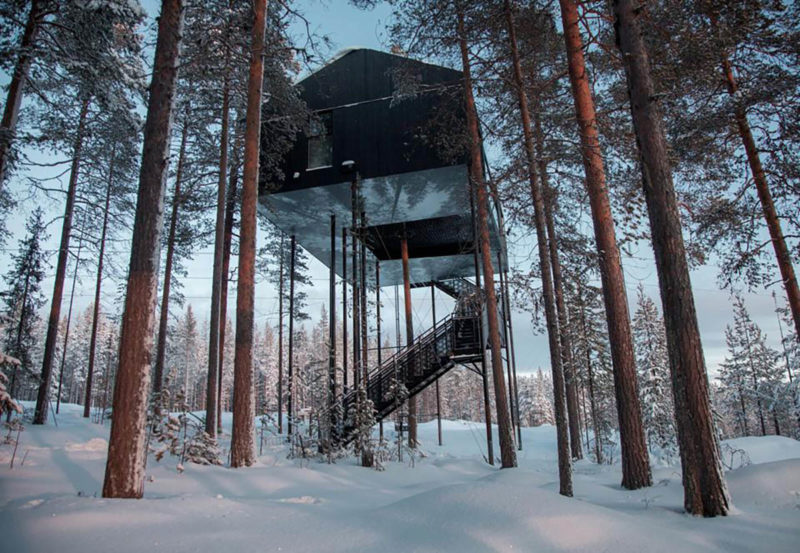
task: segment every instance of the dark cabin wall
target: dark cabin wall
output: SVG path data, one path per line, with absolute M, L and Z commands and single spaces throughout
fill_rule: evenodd
M 361 49 L 349 52 L 299 83 L 301 95 L 313 111 L 331 111 L 333 123 L 333 162 L 331 167 L 307 171 L 308 150 L 306 136 L 299 133 L 294 147 L 285 158 L 283 166 L 285 178 L 280 190 L 285 191 L 334 184 L 349 180 L 351 176 L 342 174 L 341 163 L 347 160 L 356 161 L 361 178 L 372 178 L 466 163 L 466 157 L 459 148 L 448 150 L 432 143 L 435 136 L 437 145 L 459 140 L 465 126 L 460 85 L 461 72 L 374 50 Z M 427 91 L 401 100 L 392 100 L 399 73 L 414 76 Z

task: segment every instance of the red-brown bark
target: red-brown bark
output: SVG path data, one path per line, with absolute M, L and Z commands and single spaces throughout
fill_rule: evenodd
M 570 80 L 579 128 L 586 186 L 590 201 L 611 349 L 622 458 L 622 487 L 633 489 L 652 485 L 652 479 L 641 413 L 630 320 L 623 273 L 610 204 L 591 89 L 585 66 L 576 0 L 559 0 L 565 39 Z
M 739 134 L 746 152 L 748 162 L 762 209 L 765 222 L 768 229 L 795 326 L 796 335 L 800 338 L 800 291 L 790 252 L 786 243 L 777 212 L 761 161 L 757 145 L 753 136 L 745 108 L 737 103 L 734 109 L 734 116 Z M 727 56 L 723 56 L 722 67 L 729 94 L 733 96 L 738 92 L 738 84 L 734 75 L 732 67 Z
M 500 353 L 502 348 L 498 317 L 488 220 L 489 216 L 489 203 L 486 183 L 483 177 L 483 162 L 477 112 L 472 87 L 471 67 L 464 26 L 464 12 L 458 12 L 458 30 L 461 55 L 468 132 L 470 141 L 470 178 L 475 189 L 476 207 L 478 218 L 478 239 L 484 279 L 485 305 L 488 323 L 489 342 L 492 353 L 491 358 L 502 468 L 511 468 L 517 465 L 509 411 L 508 398 Z
M 0 123 L 0 191 L 2 188 L 9 161 L 9 153 L 17 123 L 22 99 L 29 71 L 34 57 L 33 53 L 43 18 L 46 16 L 49 2 L 45 0 L 32 0 L 28 18 L 20 41 L 20 53 L 9 83 L 7 96 L 2 119 Z
M 406 346 L 409 347 L 413 344 L 414 337 L 413 328 L 413 319 L 411 295 L 408 246 L 407 241 L 404 237 L 401 241 L 401 254 L 403 278 L 403 282 L 406 334 Z M 417 408 L 416 395 L 409 398 L 407 402 L 408 418 L 408 446 L 412 448 L 417 448 Z M 415 370 L 412 366 L 408 370 Z
M 253 435 L 254 427 L 253 370 L 252 359 L 253 349 L 255 266 L 260 139 L 261 135 L 261 104 L 262 96 L 267 0 L 255 0 L 254 5 L 254 20 L 248 85 L 242 190 L 235 343 L 234 374 L 233 428 L 231 446 L 231 467 L 250 466 L 255 460 Z
M 153 76 L 144 131 L 144 141 L 127 289 L 120 340 L 119 361 L 113 397 L 113 414 L 102 497 L 121 498 L 139 498 L 143 495 L 147 404 L 150 388 L 150 353 L 152 348 L 160 251 L 160 240 L 163 223 L 163 204 L 169 157 L 172 112 L 174 103 L 183 24 L 183 0 L 163 0 L 159 22 Z

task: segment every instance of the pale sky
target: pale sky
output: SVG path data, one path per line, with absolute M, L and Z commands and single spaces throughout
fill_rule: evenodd
M 386 50 L 384 26 L 389 14 L 385 7 L 373 12 L 354 9 L 342 0 L 322 2 L 310 0 L 295 2 L 309 19 L 312 30 L 329 36 L 333 43 L 330 55 L 343 48 L 357 46 Z M 729 292 L 720 290 L 716 286 L 717 267 L 707 266 L 693 272 L 692 276 L 703 344 L 708 366 L 712 376 L 726 353 L 724 329 L 733 319 Z M 548 346 L 545 336 L 533 335 L 529 315 L 516 309 L 513 315 L 518 370 L 523 373 L 535 371 L 538 367 L 549 368 Z M 196 254 L 188 266 L 189 278 L 184 281 L 184 293 L 199 319 L 206 318 L 209 308 L 211 263 L 213 258 L 210 245 Z M 632 256 L 623 259 L 630 309 L 635 309 L 636 288 L 641 281 L 659 306 L 657 277 L 649 244 L 643 244 Z M 770 345 L 779 348 L 779 331 L 770 289 L 745 294 L 746 304 L 753 318 L 766 333 Z M 312 257 L 310 265 L 314 286 L 308 290 L 310 312 L 314 320 L 318 319 L 320 310 L 328 300 L 328 270 Z M 256 293 L 257 324 L 262 327 L 267 321 L 277 324 L 277 291 L 265 284 L 259 284 Z M 6 223 L 12 234 L 0 256 L 0 267 L 8 267 L 8 249 L 15 248 L 24 231 L 24 221 L 34 205 L 22 205 Z M 418 319 L 414 327 L 422 331 L 430 326 L 430 289 L 413 290 L 414 311 Z M 394 291 L 390 288 L 383 288 L 383 333 L 394 342 Z M 93 276 L 86 275 L 76 288 L 75 309 L 79 311 L 87 307 L 93 295 Z M 528 262 L 531 244 L 526 242 L 523 246 L 511 250 L 508 256 L 513 267 Z M 110 280 L 104 286 L 103 308 L 110 310 L 116 287 Z M 47 249 L 56 250 L 60 233 L 60 219 L 50 226 L 51 239 Z M 442 318 L 451 307 L 452 303 L 437 292 L 437 317 Z M 159 1 L 143 0 L 142 4 L 151 16 L 157 15 Z M 50 215 L 54 218 L 62 215 L 63 202 L 50 203 Z M 235 283 L 229 291 L 229 316 L 233 318 L 235 307 Z M 52 276 L 43 283 L 43 289 L 48 297 L 52 292 Z M 778 302 L 783 305 L 782 290 L 778 289 Z M 65 299 L 62 316 L 66 315 L 68 299 Z M 304 32 L 302 27 L 296 26 L 295 33 Z M 7 83 L 8 77 L 3 75 L 2 84 Z M 66 188 L 66 176 L 61 184 Z M 122 262 L 127 267 L 127 255 Z M 591 233 L 588 225 L 584 232 Z M 65 296 L 70 292 L 68 283 Z M 55 264 L 55 254 L 50 261 Z

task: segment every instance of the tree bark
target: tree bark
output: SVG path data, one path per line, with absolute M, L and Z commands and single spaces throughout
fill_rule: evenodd
M 738 103 L 734 107 L 734 116 L 739 134 L 743 144 L 761 205 L 764 217 L 770 236 L 795 326 L 796 335 L 800 341 L 800 291 L 790 252 L 786 243 L 772 196 L 760 158 L 759 152 L 753 136 L 744 106 Z M 738 84 L 733 73 L 732 67 L 727 55 L 723 55 L 722 67 L 729 94 L 734 97 L 738 90 Z
M 181 186 L 186 145 L 188 133 L 188 122 L 184 121 L 181 138 L 171 210 L 170 226 L 168 231 L 167 246 L 160 312 L 153 387 L 153 395 L 158 395 L 162 390 L 168 325 L 172 271 L 177 223 L 181 200 Z
M 227 302 L 232 242 L 237 191 L 238 169 L 238 142 L 234 149 L 233 162 L 230 169 L 229 186 L 226 203 L 224 239 L 223 246 L 222 278 L 220 294 L 220 312 L 221 322 L 220 326 L 218 375 L 217 384 L 217 432 L 222 433 L 222 380 L 224 372 L 224 365 L 225 343 L 227 327 Z
M 40 28 L 41 21 L 46 14 L 48 0 L 32 0 L 29 13 L 20 43 L 20 52 L 9 84 L 7 97 L 0 126 L 0 190 L 1 192 L 9 162 L 9 154 L 15 131 L 22 99 L 31 64 L 34 58 L 33 51 Z
M 75 258 L 75 265 L 73 275 L 66 322 L 63 341 L 57 393 L 56 413 L 59 413 L 60 407 L 63 378 L 66 360 L 68 342 L 71 325 L 71 319 L 72 313 L 80 259 L 83 243 L 83 235 L 85 216 L 83 216 L 81 226 L 81 233 Z M 75 373 L 73 370 L 72 382 L 75 381 Z
M 684 504 L 687 511 L 695 515 L 714 516 L 728 514 L 730 502 L 721 467 L 709 399 L 708 383 L 676 198 L 669 161 L 665 135 L 649 68 L 649 61 L 638 18 L 639 7 L 630 0 L 614 0 L 615 26 L 618 46 L 623 58 L 627 76 L 632 116 L 641 160 L 644 193 L 649 213 L 652 240 L 659 279 L 666 330 L 684 485 Z
M 611 350 L 620 435 L 622 463 L 622 486 L 630 490 L 652 485 L 652 479 L 640 405 L 630 320 L 623 273 L 608 193 L 592 95 L 584 60 L 576 0 L 559 0 L 564 31 L 571 85 L 579 128 L 583 161 L 597 247 Z
M 582 459 L 580 420 L 577 387 L 576 371 L 572 353 L 572 347 L 568 330 L 568 316 L 564 301 L 563 284 L 563 279 L 558 251 L 558 236 L 556 232 L 553 213 L 554 207 L 554 192 L 549 185 L 549 177 L 547 171 L 547 163 L 544 152 L 543 135 L 538 107 L 534 101 L 533 117 L 537 163 L 541 180 L 545 223 L 547 231 L 550 258 L 553 274 L 553 282 L 558 323 L 566 394 L 567 408 L 570 436 L 570 448 L 573 459 Z
M 171 126 L 183 24 L 183 0 L 163 0 L 159 22 L 153 74 L 144 131 L 144 142 L 126 297 L 121 330 L 118 367 L 113 398 L 114 414 L 112 421 L 102 497 L 121 498 L 139 498 L 143 495 L 147 404 L 150 387 L 150 354 L 153 343 L 153 332 L 160 253 L 160 240 L 163 223 L 163 207 L 169 157 Z
M 234 410 L 231 449 L 231 467 L 250 466 L 255 460 L 253 436 L 254 427 L 252 351 L 253 347 L 255 262 L 260 140 L 261 132 L 261 106 L 263 83 L 263 60 L 265 40 L 267 0 L 255 0 L 254 5 L 254 19 L 247 102 L 244 157 L 244 169 L 242 189 L 240 245 L 238 275 L 234 372 Z
M 217 399 L 221 341 L 221 332 L 220 327 L 225 325 L 225 316 L 221 311 L 221 295 L 225 232 L 226 189 L 227 185 L 229 117 L 229 80 L 226 74 L 223 81 L 220 141 L 220 151 L 217 198 L 213 270 L 212 279 L 211 310 L 209 322 L 209 336 L 205 432 L 212 437 L 216 437 L 217 423 Z
M 404 236 L 401 241 L 401 259 L 402 263 L 405 316 L 406 336 L 406 347 L 412 347 L 414 338 L 412 305 L 410 281 L 409 258 L 407 239 Z M 411 448 L 416 448 L 418 443 L 417 437 L 416 402 L 416 396 L 408 398 L 407 402 L 408 416 L 408 446 Z M 414 370 L 412 366 L 408 370 Z
M 484 279 L 489 338 L 492 353 L 491 357 L 502 469 L 517 466 L 516 455 L 511 428 L 510 415 L 501 355 L 501 345 L 494 280 L 494 270 L 491 257 L 491 248 L 488 223 L 489 207 L 487 188 L 483 176 L 483 163 L 478 118 L 472 88 L 471 68 L 467 43 L 464 28 L 464 14 L 459 10 L 458 17 L 458 30 L 461 55 L 467 124 L 470 138 L 470 180 L 475 185 L 479 243 Z
M 110 202 L 113 181 L 114 167 L 116 148 L 112 146 L 111 158 L 109 164 L 109 170 L 103 214 L 103 220 L 101 232 L 94 300 L 88 362 L 87 375 L 86 395 L 84 405 L 84 418 L 90 417 L 92 383 L 93 379 L 98 326 L 99 322 L 101 289 L 103 273 L 104 259 Z
M 66 274 L 75 198 L 80 167 L 85 128 L 91 97 L 86 97 L 82 101 L 75 141 L 66 201 L 59 254 L 57 263 L 55 280 L 44 350 L 41 378 L 37 396 L 37 401 L 34 415 L 33 424 L 44 424 L 47 418 L 49 397 L 49 391 L 57 337 L 63 291 Z
M 537 180 L 536 155 L 527 94 L 525 90 L 517 44 L 515 24 L 510 0 L 504 0 L 504 10 L 508 28 L 514 81 L 521 118 L 530 189 L 532 199 L 545 311 L 549 348 L 553 378 L 554 399 L 556 420 L 560 491 L 561 495 L 572 496 L 572 480 L 565 398 L 564 377 L 562 370 L 562 357 L 559 344 L 559 323 L 556 312 L 552 275 L 545 224 L 545 207 L 541 189 Z M 493 360 L 496 351 L 493 343 Z M 487 278 L 487 283 L 493 282 Z

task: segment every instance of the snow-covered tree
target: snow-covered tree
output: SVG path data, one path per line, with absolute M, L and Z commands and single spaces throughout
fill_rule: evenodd
M 674 411 L 670 386 L 669 364 L 664 326 L 655 303 L 644 291 L 644 287 L 640 284 L 637 293 L 637 307 L 633 319 L 633 328 L 639 387 L 646 434 L 650 453 L 665 457 L 667 462 L 677 455 L 677 445 L 674 424 Z
M 11 254 L 12 265 L 3 278 L 7 286 L 3 296 L 3 324 L 4 328 L 3 349 L 19 362 L 9 365 L 11 373 L 8 388 L 10 394 L 14 397 L 19 387 L 18 382 L 29 386 L 36 373 L 32 356 L 38 340 L 34 330 L 39 320 L 39 311 L 45 301 L 40 285 L 48 268 L 47 255 L 40 244 L 48 238 L 41 208 L 37 208 L 32 213 L 26 225 L 26 236 L 20 240 L 18 250 Z
M 725 332 L 728 354 L 720 367 L 720 392 L 723 402 L 723 407 L 735 421 L 741 435 L 780 433 L 781 421 L 792 409 L 786 407 L 790 399 L 783 392 L 782 379 L 783 369 L 777 362 L 779 354 L 766 344 L 766 337 L 758 326 L 751 318 L 741 296 L 735 295 L 733 299 L 734 317 L 733 326 L 728 325 Z

